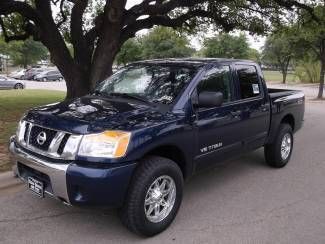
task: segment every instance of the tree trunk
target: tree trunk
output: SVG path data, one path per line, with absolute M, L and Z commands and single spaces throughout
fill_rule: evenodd
M 322 59 L 321 62 L 321 66 L 320 79 L 319 92 L 317 97 L 318 99 L 322 99 L 323 97 L 324 86 L 325 72 L 325 59 Z
M 112 73 L 112 68 L 115 57 L 123 44 L 123 41 L 121 41 L 121 34 L 124 24 L 123 18 L 124 16 L 124 8 L 127 0 L 109 0 L 110 4 L 106 5 L 104 13 L 104 21 L 100 33 L 98 42 L 93 56 L 93 60 L 90 75 L 90 79 L 92 87 L 93 87 L 99 82 L 109 77 Z
M 283 78 L 282 83 L 285 84 L 286 82 L 287 77 L 288 69 L 290 63 L 291 57 L 287 57 L 283 62 L 279 62 L 281 63 L 282 71 Z
M 79 70 L 75 69 L 77 70 L 71 71 L 71 75 L 68 75 L 64 76 L 66 81 L 67 90 L 66 99 L 70 99 L 83 96 L 90 93 L 91 91 L 91 83 L 89 77 L 89 75 L 85 74 Z
M 286 82 L 287 74 L 287 70 L 283 70 L 282 73 L 283 78 L 282 83 L 285 84 Z

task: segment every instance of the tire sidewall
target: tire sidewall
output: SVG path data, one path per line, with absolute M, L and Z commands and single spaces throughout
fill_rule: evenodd
M 19 83 L 15 85 L 15 89 L 20 90 L 18 89 L 23 89 L 23 85 Z
M 157 162 L 157 166 L 150 176 L 142 181 L 141 185 L 137 185 L 137 187 L 142 187 L 141 193 L 136 196 L 136 215 L 138 218 L 137 220 L 139 228 L 139 232 L 147 236 L 152 236 L 161 232 L 167 228 L 172 222 L 176 216 L 181 204 L 183 195 L 183 180 L 181 172 L 177 165 L 171 161 L 167 160 L 170 162 L 167 164 L 159 165 L 159 162 Z M 175 202 L 173 208 L 167 217 L 161 221 L 157 223 L 152 222 L 148 220 L 145 214 L 144 205 L 145 198 L 148 190 L 152 183 L 158 178 L 164 175 L 168 175 L 174 180 L 176 188 L 176 195 Z
M 293 132 L 291 126 L 285 124 L 281 127 L 277 140 L 277 151 L 276 149 L 277 155 L 277 161 L 281 164 L 278 166 L 285 166 L 290 160 L 293 150 L 294 145 L 294 141 Z M 281 147 L 283 139 L 286 134 L 289 134 L 291 138 L 291 149 L 289 154 L 287 158 L 285 159 L 282 158 L 281 151 Z

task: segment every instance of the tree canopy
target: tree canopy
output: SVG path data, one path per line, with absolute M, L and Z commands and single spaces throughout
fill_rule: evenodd
M 247 59 L 249 56 L 249 44 L 245 35 L 241 34 L 238 36 L 227 34 L 220 34 L 216 36 L 211 38 L 206 38 L 203 43 L 203 55 L 207 57 L 224 58 Z
M 31 40 L 33 39 L 28 39 L 24 41 L 14 41 L 9 43 L 9 45 L 4 45 L 4 44 L 1 37 L 0 40 L 0 53 L 8 55 L 11 59 L 15 65 L 23 66 L 25 68 L 29 65 L 35 64 L 43 59 L 46 59 L 48 55 L 48 52 L 46 48 L 41 43 Z
M 293 27 L 295 34 L 296 40 L 294 44 L 297 47 L 301 49 L 299 50 L 311 51 L 316 58 L 316 60 L 320 62 L 321 66 L 319 78 L 320 84 L 319 89 L 318 98 L 323 98 L 324 83 L 325 77 L 325 5 L 319 5 L 315 7 L 313 12 L 317 19 L 311 17 L 308 13 L 304 12 L 300 15 L 298 21 Z
M 187 36 L 168 27 L 155 27 L 147 33 L 139 37 L 131 39 L 125 42 L 121 49 L 116 58 L 117 64 L 126 64 L 130 62 L 140 60 L 147 59 L 168 58 L 185 57 L 189 57 L 196 51 L 190 47 L 190 43 Z
M 283 78 L 283 83 L 285 83 L 287 75 L 290 62 L 293 58 L 295 54 L 295 51 L 292 45 L 293 40 L 293 36 L 289 29 L 282 29 L 282 30 L 274 33 L 268 37 L 265 44 L 263 48 L 263 63 L 274 67 L 279 70 L 282 74 Z
M 183 34 L 177 32 L 171 28 L 161 27 L 156 27 L 150 31 L 148 35 L 146 35 L 141 39 L 143 48 L 143 55 L 142 55 L 144 59 L 161 58 L 188 57 L 190 57 L 194 51 L 190 46 L 188 38 Z
M 262 33 L 269 28 L 270 24 L 283 21 L 283 16 L 301 9 L 311 13 L 313 9 L 297 0 L 257 0 L 253 1 L 239 0 L 231 1 L 221 0 L 145 0 L 129 8 L 125 7 L 128 0 L 27 0 L 23 1 L 13 0 L 0 0 L 0 24 L 6 41 L 19 40 L 24 40 L 30 37 L 43 43 L 49 50 L 52 62 L 57 66 L 65 78 L 67 85 L 67 97 L 73 97 L 85 94 L 92 90 L 96 83 L 112 74 L 112 65 L 118 52 L 124 43 L 142 29 L 150 29 L 156 25 L 177 28 L 183 28 L 189 31 L 200 30 L 205 26 L 212 25 L 216 28 L 228 32 L 235 29 L 244 30 L 254 33 Z M 66 40 L 72 43 L 73 49 L 73 57 L 67 46 Z M 309 4 L 317 0 L 309 0 Z
M 134 38 L 135 39 L 130 39 L 124 43 L 116 57 L 116 61 L 118 65 L 125 65 L 128 63 L 140 60 L 141 58 L 142 60 L 142 45 L 139 41 L 138 39 Z

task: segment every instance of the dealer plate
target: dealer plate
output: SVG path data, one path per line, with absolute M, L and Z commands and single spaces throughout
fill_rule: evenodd
M 44 183 L 32 177 L 28 177 L 28 182 L 27 182 L 29 190 L 30 190 L 39 197 L 42 198 L 44 197 Z

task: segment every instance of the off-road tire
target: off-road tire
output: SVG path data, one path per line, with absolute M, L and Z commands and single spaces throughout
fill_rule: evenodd
M 292 128 L 289 124 L 283 123 L 284 124 L 280 124 L 280 127 L 277 135 L 273 143 L 272 144 L 268 144 L 264 147 L 264 151 L 265 157 L 267 164 L 271 166 L 271 167 L 280 168 L 286 166 L 290 159 L 292 154 L 294 138 L 293 137 L 293 132 Z M 281 147 L 283 139 L 286 135 L 290 135 L 291 139 L 291 149 L 289 155 L 285 158 L 284 159 L 281 155 Z
M 148 156 L 140 162 L 132 178 L 124 205 L 120 211 L 121 222 L 130 230 L 134 233 L 149 237 L 157 234 L 163 231 L 171 224 L 175 217 L 181 204 L 183 191 L 183 176 L 181 170 L 175 162 L 166 158 L 155 156 Z M 164 219 L 157 223 L 150 222 L 145 214 L 144 203 L 147 192 L 152 183 L 161 176 L 166 175 L 170 177 L 174 180 L 176 188 L 176 198 L 172 209 L 168 215 Z

